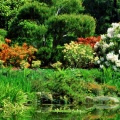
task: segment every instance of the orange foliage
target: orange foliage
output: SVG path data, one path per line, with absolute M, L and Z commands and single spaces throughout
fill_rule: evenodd
M 95 83 L 88 83 L 87 85 L 87 89 L 90 90 L 101 90 L 102 89 L 100 85 Z
M 25 60 L 30 63 L 31 63 L 33 59 L 35 59 L 34 53 L 38 50 L 32 46 L 28 46 L 25 42 L 22 46 L 18 46 L 16 43 L 14 46 L 9 46 L 7 43 L 12 42 L 8 39 L 5 39 L 6 43 L 6 44 L 2 44 L 2 46 L 0 50 L 0 60 L 3 60 L 5 65 L 8 66 L 6 65 L 11 65 L 17 67 L 21 66 L 20 65 L 20 62 L 23 60 Z
M 77 41 L 78 44 L 88 44 L 93 48 L 96 42 L 98 42 L 102 39 L 101 38 L 100 36 L 96 37 L 92 37 L 82 38 L 78 38 Z
M 6 43 L 11 43 L 11 40 L 7 38 L 5 40 Z

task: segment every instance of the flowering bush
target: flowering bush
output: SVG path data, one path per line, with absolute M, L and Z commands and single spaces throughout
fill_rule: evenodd
M 64 58 L 66 62 L 66 64 L 70 66 L 71 67 L 79 67 L 84 68 L 89 67 L 90 64 L 91 66 L 93 59 L 93 52 L 92 48 L 88 45 L 80 44 L 76 44 L 76 43 L 72 41 L 71 43 L 67 44 L 64 45 L 65 49 L 63 50 Z
M 96 55 L 99 58 L 96 61 L 96 62 L 101 68 L 106 67 L 111 67 L 115 70 L 118 70 L 120 67 L 120 23 L 112 23 L 110 28 L 108 28 L 107 33 L 108 34 L 101 35 L 101 41 L 96 43 L 94 47 L 94 48 Z
M 21 64 L 22 60 L 24 60 L 29 63 L 31 63 L 34 58 L 35 58 L 34 53 L 38 50 L 32 46 L 28 46 L 25 42 L 22 46 L 18 46 L 16 43 L 14 46 L 10 46 L 7 44 L 11 42 L 11 41 L 7 39 L 6 38 L 6 43 L 0 45 L 1 46 L 0 49 L 0 60 L 3 60 L 4 62 L 4 64 L 5 66 L 10 65 L 17 67 L 20 67 L 20 62 Z
M 83 38 L 79 38 L 77 39 L 77 43 L 82 44 L 88 44 L 93 48 L 97 41 L 98 43 L 101 39 L 101 36 L 97 36 L 99 37 L 91 37 Z

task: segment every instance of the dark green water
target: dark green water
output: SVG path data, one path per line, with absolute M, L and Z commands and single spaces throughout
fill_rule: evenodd
M 120 120 L 120 106 L 118 105 L 111 106 L 97 105 L 88 105 L 76 106 L 60 105 L 41 105 L 43 106 L 38 106 L 37 110 L 28 110 L 19 114 L 12 113 L 11 115 L 7 114 L 2 111 L 0 115 L 0 120 Z

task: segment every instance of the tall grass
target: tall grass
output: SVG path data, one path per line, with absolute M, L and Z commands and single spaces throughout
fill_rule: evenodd
M 27 78 L 30 73 L 27 73 L 30 71 L 24 71 L 26 70 L 22 71 L 14 71 L 10 68 L 6 68 L 8 69 L 1 69 L 0 72 L 1 76 L 0 74 L 0 81 L 1 79 L 0 83 L 4 84 L 4 86 L 9 85 L 11 87 L 16 87 L 16 89 L 21 89 L 25 92 L 30 92 L 31 90 L 31 86 L 30 82 Z
M 20 111 L 25 107 L 24 105 L 28 103 L 30 101 L 32 102 L 35 97 L 34 94 L 36 94 L 32 92 L 31 81 L 27 78 L 29 78 L 28 75 L 30 74 L 30 70 L 12 70 L 12 68 L 3 68 L 5 69 L 0 69 L 0 89 L 1 87 L 0 94 L 0 107 L 1 107 L 7 112 L 11 111 L 15 112 L 16 111 Z
M 3 100 L 9 99 L 10 102 L 14 104 L 15 102 L 22 103 L 22 104 L 28 101 L 28 98 L 26 98 L 26 95 L 30 97 L 32 93 L 39 92 L 48 92 L 57 93 L 63 97 L 64 98 L 68 97 L 69 98 L 73 97 L 75 101 L 78 100 L 85 98 L 85 96 L 89 95 L 93 95 L 93 93 L 90 93 L 88 89 L 90 88 L 86 85 L 89 85 L 89 83 L 93 83 L 93 87 L 99 83 L 94 84 L 95 82 L 99 82 L 95 80 L 98 79 L 100 83 L 100 85 L 104 84 L 113 85 L 117 87 L 117 89 L 120 89 L 120 81 L 119 83 L 120 77 L 119 72 L 112 71 L 111 69 L 105 69 L 102 71 L 101 71 L 97 69 L 89 69 L 91 70 L 85 69 L 62 69 L 58 70 L 48 69 L 33 69 L 35 70 L 30 69 L 18 70 L 14 70 L 11 68 L 3 68 L 5 69 L 0 69 L 0 89 L 1 87 L 0 96 L 0 105 L 3 106 Z M 23 100 L 21 99 L 24 98 Z
M 102 74 L 101 78 L 100 78 L 103 83 L 106 84 L 112 85 L 117 87 L 118 90 L 120 90 L 120 75 L 119 71 L 115 71 L 111 68 L 105 68 L 102 70 Z
M 0 107 L 2 107 L 7 114 L 11 114 L 14 112 L 23 111 L 24 107 L 28 102 L 35 101 L 35 92 L 45 92 L 58 93 L 54 95 L 60 95 L 60 100 L 64 102 L 65 104 L 70 103 L 75 104 L 75 105 L 81 102 L 81 101 L 84 102 L 86 96 L 95 96 L 96 94 L 95 90 L 97 90 L 98 89 L 94 86 L 100 83 L 101 87 L 104 84 L 116 86 L 119 91 L 120 89 L 120 84 L 119 79 L 120 81 L 120 76 L 119 72 L 115 71 L 113 71 L 110 69 L 103 69 L 105 70 L 101 71 L 98 69 L 89 69 L 91 70 L 85 69 L 61 69 L 57 70 L 49 69 L 33 69 L 35 70 L 30 69 L 18 70 L 14 70 L 11 68 L 0 69 Z M 93 88 L 93 93 L 92 90 L 91 88 L 89 92 L 89 87 Z M 58 103 L 57 99 L 54 99 L 57 101 L 53 101 L 57 103 Z M 88 85 L 94 85 L 92 86 L 87 87 L 89 86 Z M 104 91 L 101 92 L 104 93 Z M 72 100 L 73 102 L 70 101 Z

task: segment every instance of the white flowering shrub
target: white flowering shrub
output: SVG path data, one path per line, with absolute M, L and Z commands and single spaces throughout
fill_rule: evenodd
M 96 53 L 97 58 L 95 58 L 96 60 L 96 64 L 97 64 L 101 67 L 99 68 L 107 67 L 111 67 L 115 70 L 119 70 L 120 68 L 120 23 L 112 23 L 110 28 L 108 28 L 107 33 L 103 35 L 101 35 L 101 41 L 96 43 L 94 47 L 95 55 Z
M 71 43 L 67 44 L 64 45 L 65 49 L 63 50 L 64 58 L 65 62 L 66 60 L 66 65 L 70 67 L 75 67 L 79 68 L 77 67 L 83 68 L 90 67 L 91 63 L 92 65 L 93 59 L 93 50 L 91 46 L 89 45 L 82 44 L 78 44 L 72 41 Z

